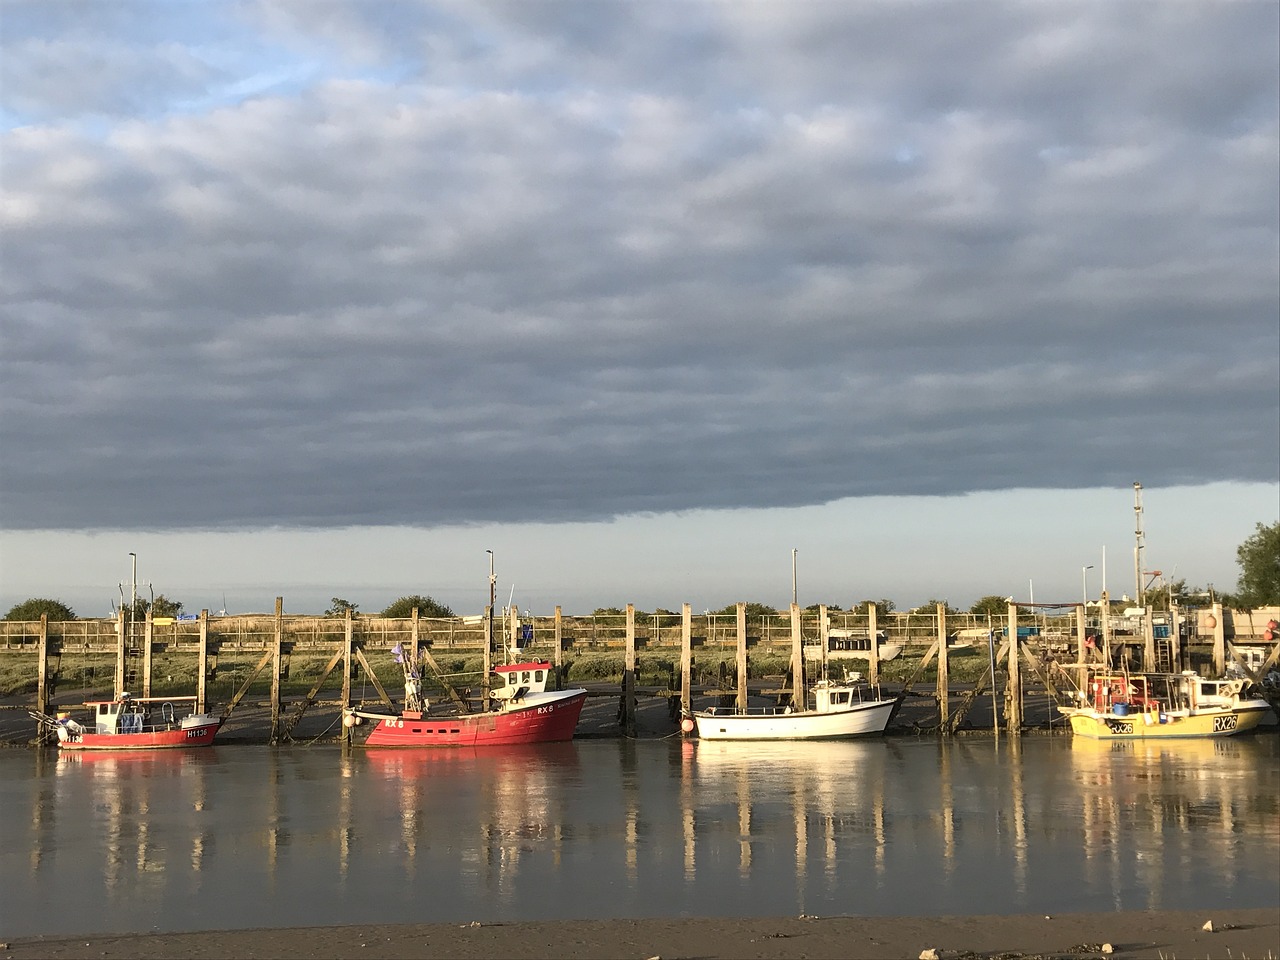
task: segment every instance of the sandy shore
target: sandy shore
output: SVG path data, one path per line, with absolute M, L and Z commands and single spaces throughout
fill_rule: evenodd
M 482 960 L 493 958 L 559 958 L 649 960 L 756 960 L 803 958 L 810 960 L 874 960 L 918 957 L 931 948 L 941 960 L 1087 958 L 1111 957 L 1159 960 L 1280 960 L 1280 907 L 1194 912 L 1122 912 L 1097 914 L 954 917 L 673 919 L 400 925 L 370 925 L 171 934 L 22 938 L 5 943 L 0 953 L 15 960 L 30 958 L 95 958 L 99 960 L 148 960 L 166 958 L 316 958 L 335 957 Z M 1214 932 L 1203 929 L 1207 921 L 1213 922 Z

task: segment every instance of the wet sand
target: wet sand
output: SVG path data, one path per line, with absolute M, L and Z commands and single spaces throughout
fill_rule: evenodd
M 349 926 L 172 934 L 25 938 L 6 942 L 0 953 L 5 958 L 94 958 L 98 960 L 154 960 L 161 958 L 310 958 L 335 957 L 482 960 L 491 958 L 589 960 L 624 957 L 628 960 L 763 960 L 791 958 L 814 960 L 914 960 L 930 949 L 941 960 L 1030 960 L 1034 958 L 1149 958 L 1153 960 L 1280 960 L 1280 906 L 1275 909 L 1243 909 L 1195 912 L 1123 912 L 1100 914 L 965 917 L 674 919 Z M 1203 929 L 1207 920 L 1215 925 L 1213 933 Z

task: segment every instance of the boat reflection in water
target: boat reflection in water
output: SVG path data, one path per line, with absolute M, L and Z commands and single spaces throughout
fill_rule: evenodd
M 1255 736 L 1171 745 L 1049 737 L 997 743 L 985 738 L 898 738 L 817 743 L 573 741 L 524 747 L 376 751 L 323 748 L 216 747 L 208 751 L 40 758 L 26 751 L 0 752 L 0 789 L 6 833 L 0 864 L 6 883 L 6 933 L 11 936 L 139 930 L 187 930 L 352 923 L 505 921 L 577 917 L 970 914 L 1270 906 L 1280 898 L 1280 737 Z M 76 891 L 76 911 L 48 910 L 47 904 L 67 889 Z

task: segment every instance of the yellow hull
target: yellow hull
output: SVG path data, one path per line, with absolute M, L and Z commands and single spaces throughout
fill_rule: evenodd
M 1208 711 L 1190 715 L 1169 715 L 1165 722 L 1160 722 L 1159 717 L 1149 713 L 1136 713 L 1123 715 L 1103 714 L 1090 710 L 1062 710 L 1070 719 L 1073 734 L 1101 740 L 1170 739 L 1226 737 L 1249 731 L 1258 726 L 1268 709 L 1263 707 L 1234 710 Z

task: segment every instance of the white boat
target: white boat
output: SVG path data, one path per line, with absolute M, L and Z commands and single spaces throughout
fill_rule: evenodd
M 857 632 L 849 629 L 833 628 L 828 631 L 827 652 L 827 660 L 854 659 L 869 660 L 871 644 L 866 631 Z M 903 644 L 885 642 L 885 632 L 879 631 L 878 636 L 877 653 L 879 661 L 890 661 L 902 654 Z M 818 661 L 822 659 L 821 643 L 817 641 L 809 641 L 806 645 L 809 649 L 805 656 L 813 661 Z
M 709 741 L 727 741 L 824 740 L 883 734 L 898 701 L 875 696 L 858 674 L 847 674 L 844 681 L 819 680 L 809 691 L 813 704 L 800 711 L 791 707 L 734 708 L 716 707 L 694 712 L 693 717 L 699 739 Z

